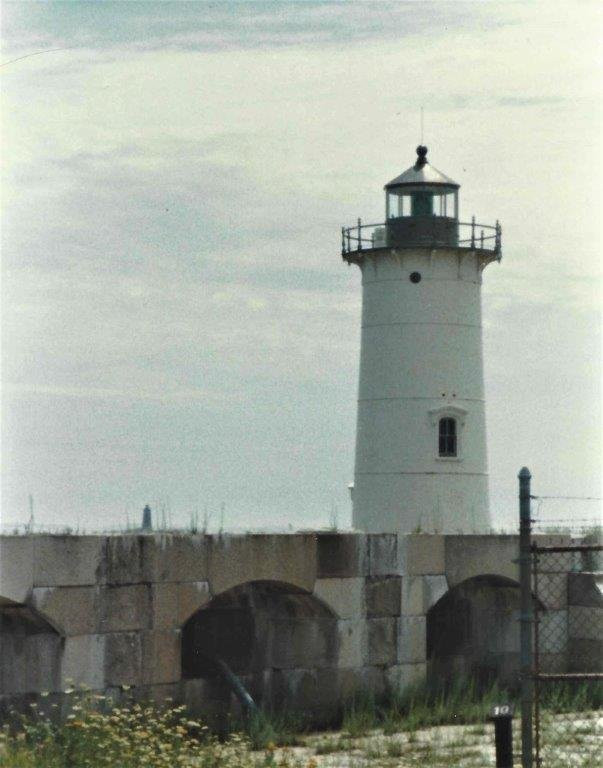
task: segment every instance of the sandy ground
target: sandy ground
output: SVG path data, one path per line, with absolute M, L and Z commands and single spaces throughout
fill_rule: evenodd
M 275 751 L 276 763 L 285 756 L 304 768 L 413 768 L 417 766 L 439 768 L 451 768 L 455 766 L 470 768 L 489 768 L 495 766 L 494 728 L 491 722 L 483 725 L 459 726 L 444 726 L 408 732 L 385 734 L 381 731 L 374 731 L 354 739 L 344 732 L 313 734 L 301 737 L 303 745 Z M 542 735 L 543 768 L 603 768 L 603 716 L 599 713 L 571 716 L 557 716 L 548 722 Z M 517 718 L 513 724 L 515 767 L 521 764 L 519 744 L 520 723 Z

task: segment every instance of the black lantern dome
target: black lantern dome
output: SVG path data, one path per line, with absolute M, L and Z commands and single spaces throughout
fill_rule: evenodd
M 445 187 L 451 190 L 458 189 L 460 185 L 431 165 L 427 160 L 428 147 L 421 145 L 416 148 L 417 156 L 416 163 L 387 184 L 384 188 L 391 191 L 410 186 L 417 186 L 434 185 L 440 188 Z

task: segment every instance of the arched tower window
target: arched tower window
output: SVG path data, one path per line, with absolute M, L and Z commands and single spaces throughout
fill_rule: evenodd
M 439 457 L 457 457 L 457 423 L 455 418 L 449 417 L 444 417 L 439 420 Z
M 469 414 L 467 410 L 455 404 L 448 403 L 429 411 L 430 421 L 432 426 L 434 459 L 448 461 L 462 461 L 463 455 L 463 431 Z

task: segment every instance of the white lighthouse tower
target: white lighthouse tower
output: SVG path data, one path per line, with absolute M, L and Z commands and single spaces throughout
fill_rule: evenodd
M 349 263 L 359 264 L 362 275 L 362 323 L 353 507 L 353 527 L 370 532 L 481 532 L 490 529 L 483 374 L 480 288 L 484 266 L 501 258 L 501 227 L 458 222 L 458 184 L 427 163 L 427 147 L 418 146 L 416 164 L 386 185 L 386 222 L 342 230 L 342 256 Z

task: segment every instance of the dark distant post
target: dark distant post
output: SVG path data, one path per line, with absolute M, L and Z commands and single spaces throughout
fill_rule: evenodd
M 490 718 L 494 722 L 495 736 L 496 768 L 513 768 L 513 752 L 512 727 L 513 705 L 508 704 L 494 706 L 491 711 Z
M 142 527 L 142 532 L 152 532 L 152 519 L 151 510 L 148 504 L 143 508 Z

